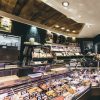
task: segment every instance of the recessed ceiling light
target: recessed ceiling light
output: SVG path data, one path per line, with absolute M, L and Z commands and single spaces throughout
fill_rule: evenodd
M 77 31 L 74 30 L 71 32 L 75 33 Z
M 69 29 L 65 30 L 68 32 L 71 30 Z
M 61 27 L 59 25 L 55 25 L 56 29 L 57 28 Z
M 69 2 L 65 1 L 63 3 L 62 1 L 62 5 L 65 7 L 68 7 L 69 6 Z
M 61 27 L 61 30 L 65 30 L 65 27 Z

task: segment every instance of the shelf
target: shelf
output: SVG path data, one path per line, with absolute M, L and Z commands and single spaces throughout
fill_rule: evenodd
M 70 69 L 78 69 L 76 70 L 85 69 L 98 69 L 98 67 L 67 67 Z
M 55 43 L 51 44 L 44 44 L 44 46 L 58 46 L 65 47 L 67 45 L 65 44 L 66 45 L 62 44 L 58 44 Z
M 20 69 L 22 67 L 7 67 L 9 68 L 5 67 L 1 67 L 0 70 L 0 71 L 5 70 L 9 70 Z
M 51 52 L 67 52 L 65 51 L 52 51 L 51 49 Z
M 21 68 L 31 68 L 39 66 L 45 66 L 49 64 L 35 64 L 33 65 L 24 66 Z
M 50 47 L 50 45 L 49 45 L 37 44 L 38 45 L 34 44 L 32 45 L 30 44 L 23 44 L 26 46 L 37 47 L 37 46 L 44 47 Z
M 85 55 L 84 57 L 90 58 L 96 56 L 94 55 Z
M 31 60 L 36 61 L 43 61 L 52 60 L 54 58 L 34 58 Z
M 72 56 L 56 56 L 58 60 L 61 59 L 67 59 L 80 58 L 84 58 L 82 57 L 89 58 L 93 58 L 95 56 L 89 56 L 85 55 L 87 56 L 81 55 L 78 56 L 74 55 Z M 33 61 L 44 61 L 54 59 L 53 57 L 49 58 L 33 58 Z M 26 56 L 25 54 L 24 56 Z
M 24 44 L 25 46 L 34 47 L 40 47 L 44 46 L 40 44 L 37 45 L 33 44 L 35 45 L 28 44 Z
M 84 58 L 82 57 L 89 58 L 93 58 L 95 56 L 89 56 L 85 55 L 87 56 L 81 55 L 77 56 L 73 55 L 74 56 L 57 56 L 57 59 L 67 59 L 80 58 Z

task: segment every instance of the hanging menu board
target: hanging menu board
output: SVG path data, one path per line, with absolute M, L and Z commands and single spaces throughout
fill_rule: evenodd
M 0 31 L 9 32 L 11 32 L 12 22 L 9 18 L 5 17 L 0 17 Z
M 0 34 L 0 45 L 4 46 L 8 46 L 17 47 L 18 50 L 20 50 L 20 47 L 21 37 L 12 35 Z
M 4 62 L 7 61 L 17 61 L 18 59 L 19 54 L 20 50 L 21 37 L 12 35 L 0 34 L 0 61 Z

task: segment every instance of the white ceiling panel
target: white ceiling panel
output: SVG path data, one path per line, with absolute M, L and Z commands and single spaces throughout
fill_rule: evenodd
M 73 19 L 78 22 L 83 23 L 85 23 L 85 25 L 79 35 L 79 37 L 93 37 L 99 34 L 100 34 L 100 0 L 41 0 L 50 6 L 61 12 L 67 16 Z M 64 1 L 68 1 L 69 2 L 69 6 L 65 8 L 65 7 L 62 6 L 62 2 Z

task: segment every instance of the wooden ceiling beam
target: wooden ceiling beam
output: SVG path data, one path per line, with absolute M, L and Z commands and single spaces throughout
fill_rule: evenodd
M 0 9 L 7 12 L 12 13 L 13 10 L 16 4 L 17 0 L 0 0 Z
M 50 16 L 47 16 L 49 17 L 44 20 L 42 20 L 41 24 L 45 24 L 49 22 L 48 21 L 54 17 L 55 17 L 56 13 L 57 12 L 53 12 Z
M 27 4 L 28 0 L 17 0 L 15 8 L 14 8 L 12 13 L 18 16 L 20 13 L 23 7 Z
M 32 14 L 32 16 L 31 20 L 35 20 L 36 19 L 43 14 L 42 13 L 41 11 L 36 12 L 38 13 Z

